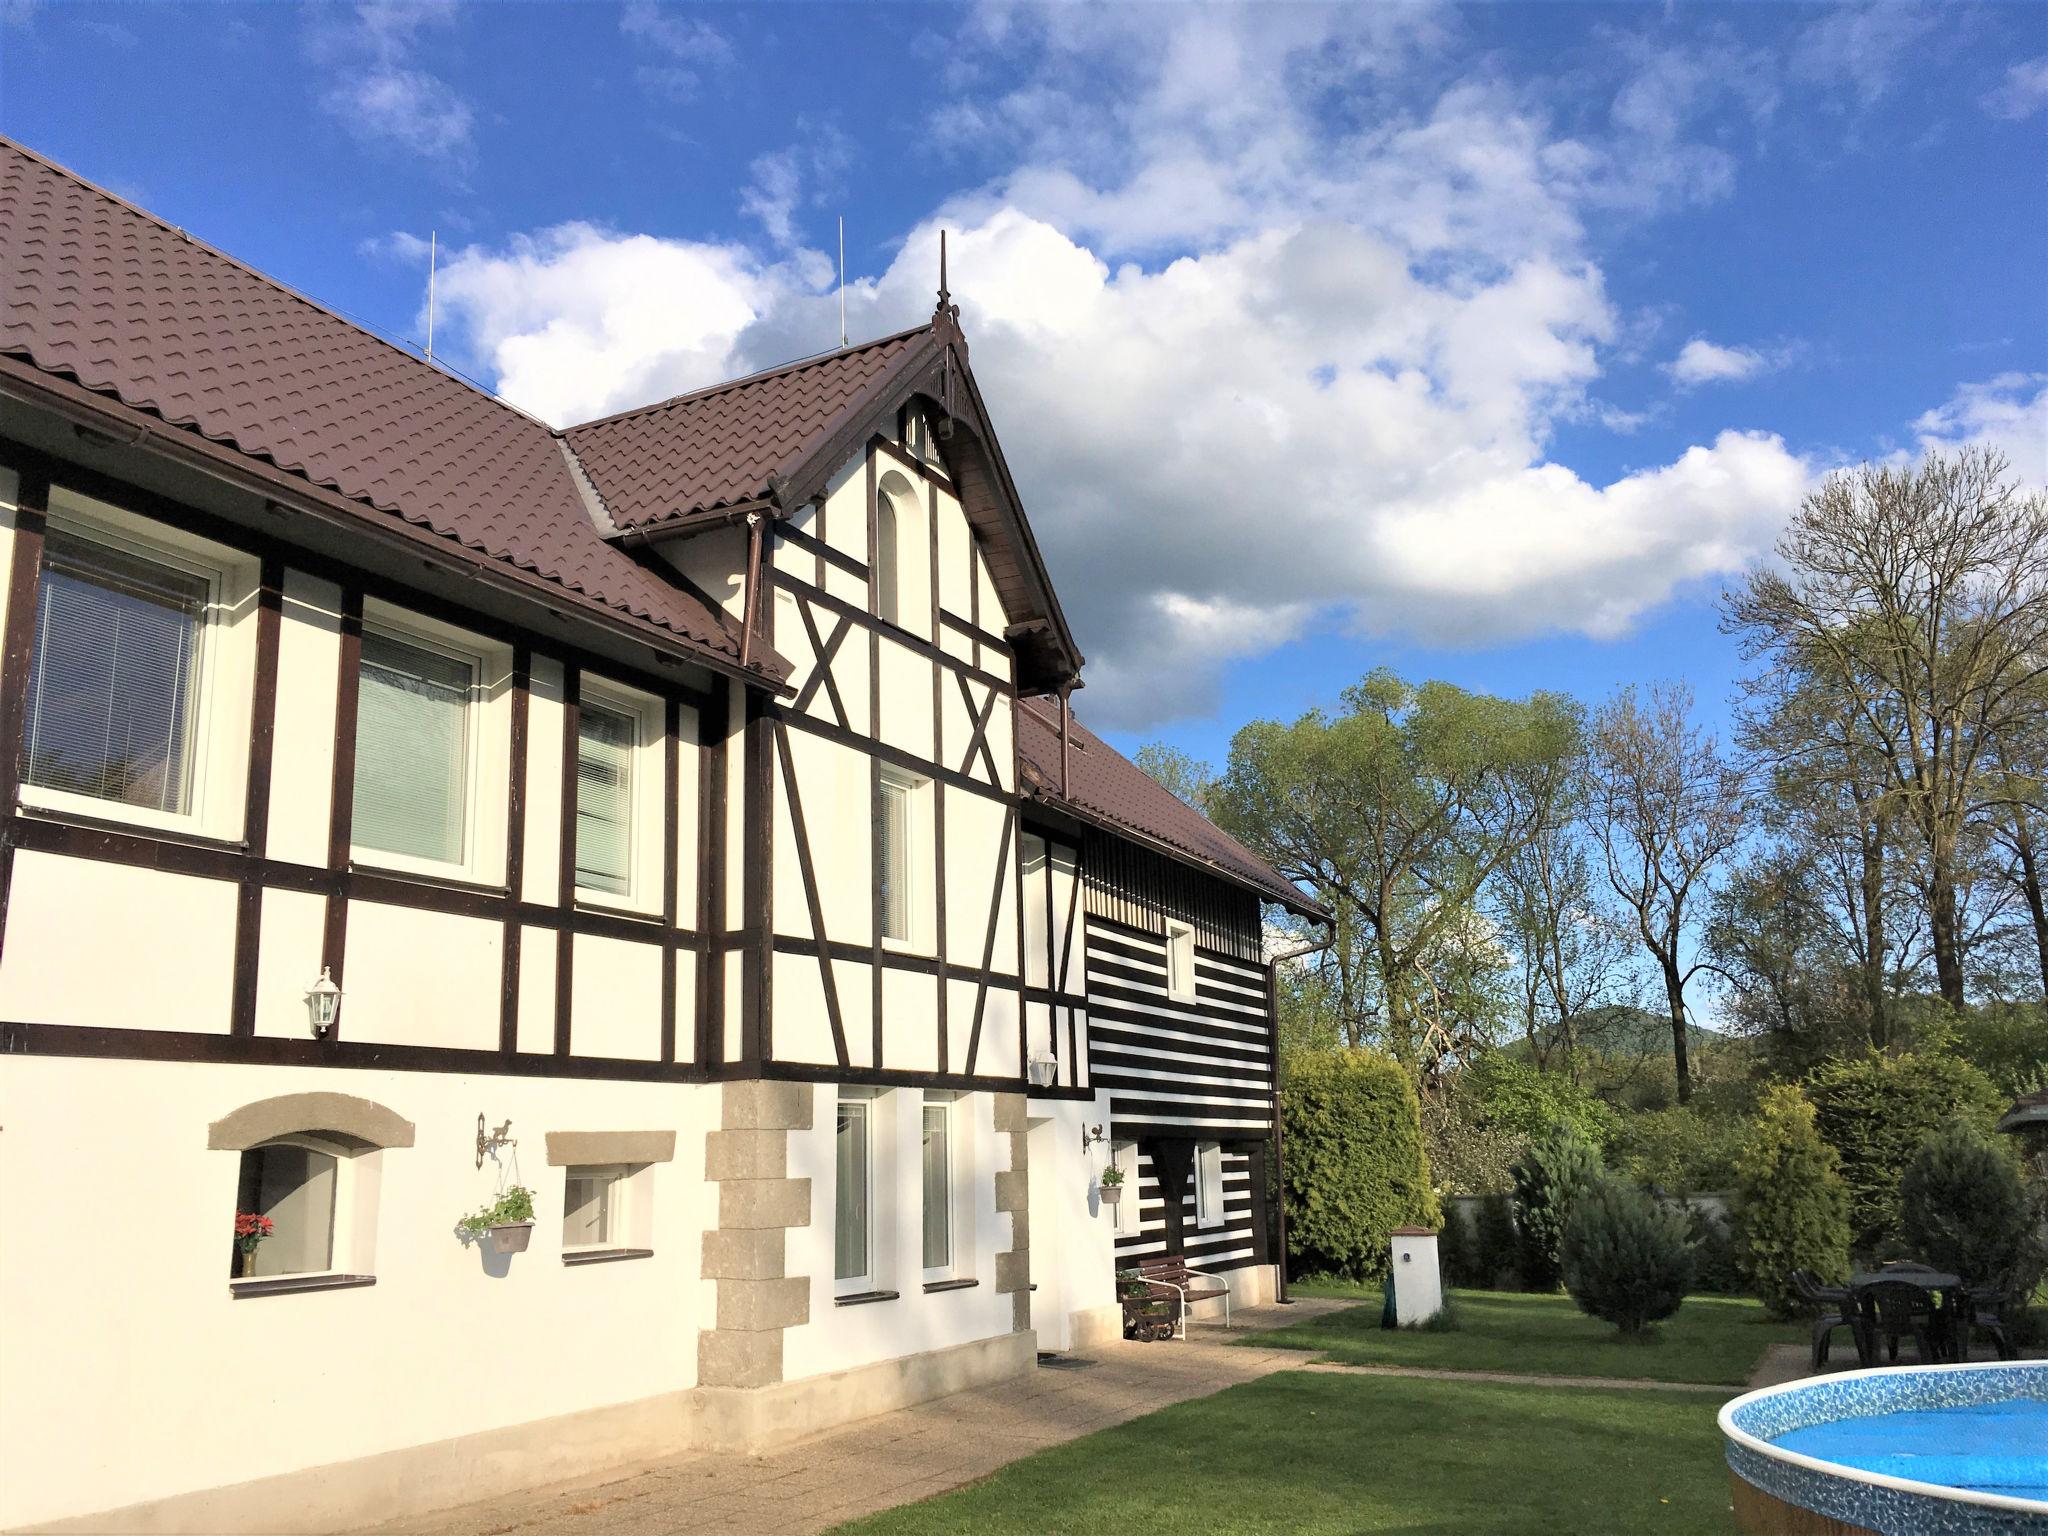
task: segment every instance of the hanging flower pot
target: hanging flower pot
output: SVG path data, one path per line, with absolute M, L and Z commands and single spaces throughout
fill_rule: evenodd
M 1099 1189 L 1099 1196 L 1102 1203 L 1106 1206 L 1114 1207 L 1120 1204 L 1124 1191 L 1123 1184 L 1113 1184 L 1103 1183 Z
M 466 1241 L 481 1242 L 488 1236 L 492 1251 L 499 1254 L 519 1253 L 528 1249 L 534 1223 L 534 1205 L 531 1190 L 515 1185 L 510 1187 L 491 1205 L 461 1219 L 457 1227 Z

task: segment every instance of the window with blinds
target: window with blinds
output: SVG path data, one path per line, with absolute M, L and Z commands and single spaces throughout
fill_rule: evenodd
M 37 632 L 27 691 L 22 773 L 24 783 L 173 814 L 191 813 L 202 631 L 211 594 L 208 579 L 53 527 L 47 535 L 39 586 Z
M 587 702 L 580 706 L 576 801 L 576 883 L 578 888 L 623 896 L 632 888 L 633 765 L 638 733 L 636 719 L 630 714 Z
M 880 915 L 883 939 L 907 943 L 912 939 L 911 888 L 912 782 L 890 775 L 883 775 L 880 788 L 879 845 Z
M 473 663 L 366 629 L 362 637 L 352 838 L 356 845 L 427 861 L 460 864 L 465 856 L 470 718 L 478 668 Z

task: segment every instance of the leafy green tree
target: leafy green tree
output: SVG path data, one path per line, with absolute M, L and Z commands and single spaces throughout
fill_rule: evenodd
M 1955 1114 L 1988 1131 L 2009 1103 L 1982 1072 L 1954 1055 L 1919 1050 L 1896 1056 L 1866 1055 L 1826 1062 L 1806 1077 L 1804 1090 L 1814 1107 L 1820 1133 L 1839 1155 L 1842 1176 L 1850 1193 L 1851 1244 L 1856 1252 L 1884 1259 L 1901 1240 L 1900 1180 L 1925 1141 Z
M 1579 1195 L 1604 1177 L 1598 1150 L 1569 1124 L 1559 1123 L 1534 1140 L 1512 1168 L 1516 1222 L 1519 1236 L 1518 1268 L 1523 1286 L 1532 1291 L 1555 1291 L 1562 1277 L 1560 1251 L 1565 1227 Z
M 1394 1229 L 1407 1223 L 1440 1226 L 1440 1211 L 1424 1154 L 1415 1089 L 1405 1072 L 1385 1057 L 1363 1049 L 1305 1055 L 1289 1063 L 1281 1087 L 1289 1257 L 1297 1272 L 1338 1274 L 1365 1281 L 1385 1277 L 1390 1263 L 1389 1241 Z
M 1804 1270 L 1831 1284 L 1845 1279 L 1849 1272 L 1849 1191 L 1840 1173 L 1840 1157 L 1819 1132 L 1815 1108 L 1795 1085 L 1781 1084 L 1768 1089 L 1748 1140 L 1738 1159 L 1735 1212 L 1737 1263 L 1769 1310 L 1781 1317 L 1797 1316 L 1804 1306 L 1792 1285 L 1793 1272 Z
M 1470 961 L 1475 953 L 1474 920 L 1479 893 L 1507 857 L 1550 820 L 1577 758 L 1580 710 L 1571 699 L 1547 693 L 1518 702 L 1471 693 L 1445 683 L 1410 684 L 1381 669 L 1344 692 L 1342 713 L 1311 712 L 1292 723 L 1254 722 L 1236 733 L 1226 771 L 1209 792 L 1207 807 L 1220 824 L 1284 874 L 1314 890 L 1337 916 L 1337 941 L 1326 961 L 1351 1043 L 1376 1043 L 1420 1081 L 1432 1063 L 1470 1043 L 1475 1009 L 1443 960 Z
M 1596 1148 L 1603 1148 L 1622 1128 L 1622 1116 L 1562 1072 L 1545 1071 L 1496 1049 L 1482 1054 L 1460 1078 L 1457 1091 L 1472 1096 L 1480 1124 L 1497 1127 L 1519 1142 L 1533 1141 L 1557 1125 L 1568 1125 Z
M 1610 1165 L 1636 1184 L 1656 1186 L 1674 1194 L 1724 1190 L 1731 1187 L 1746 1128 L 1742 1120 L 1733 1114 L 1705 1112 L 1697 1099 L 1692 1104 L 1645 1111 L 1621 1117 L 1616 1134 L 1606 1149 Z
M 1559 1255 L 1564 1284 L 1582 1311 L 1615 1324 L 1624 1337 L 1639 1336 L 1650 1325 L 1677 1312 L 1693 1276 L 1694 1260 L 1686 1219 L 1636 1188 L 1613 1178 L 1599 1178 L 1579 1193 L 1565 1224 Z
M 1960 1116 L 1949 1121 L 1924 1143 L 1904 1173 L 1900 1190 L 1904 1239 L 1917 1259 L 1976 1284 L 2031 1288 L 2039 1276 L 2040 1248 L 2035 1229 L 2035 1213 L 2010 1147 Z
M 1142 745 L 1134 758 L 1135 765 L 1185 803 L 1199 811 L 1206 811 L 1206 801 L 1216 776 L 1210 765 L 1169 744 L 1154 742 Z
M 1917 465 L 1867 464 L 1831 475 L 1794 513 L 1777 543 L 1777 560 L 1759 565 L 1724 599 L 1725 627 L 1740 637 L 1766 695 L 1824 694 L 1831 705 L 1824 729 L 1783 731 L 1776 750 L 1785 757 L 1823 763 L 1849 738 L 1873 766 L 1885 813 L 1914 837 L 1940 994 L 1954 1008 L 1966 1002 L 1966 934 L 1961 905 L 1971 827 L 2014 803 L 2008 764 L 2025 765 L 2024 742 L 2040 735 L 2048 691 L 2036 685 L 2048 646 L 2048 495 L 2023 489 L 1997 451 L 1967 446 L 1952 453 L 1930 453 Z

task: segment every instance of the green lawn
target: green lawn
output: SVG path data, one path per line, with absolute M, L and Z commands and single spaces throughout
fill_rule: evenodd
M 1249 1536 L 1249 1532 L 1344 1536 L 1365 1532 L 1456 1533 L 1460 1536 L 1571 1536 L 1612 1531 L 1725 1535 L 1732 1528 L 1714 1397 L 1649 1390 L 1551 1388 L 1285 1371 L 1016 1461 L 979 1485 L 842 1526 L 862 1536 L 1039 1536 L 1179 1532 L 1194 1536 Z
M 1803 1339 L 1799 1325 L 1771 1322 L 1754 1300 L 1692 1296 L 1645 1341 L 1623 1342 L 1610 1325 L 1581 1313 L 1569 1297 L 1474 1291 L 1454 1291 L 1455 1331 L 1381 1330 L 1377 1287 L 1369 1305 L 1311 1319 L 1236 1341 L 1298 1349 L 1348 1364 L 1399 1364 L 1442 1369 L 1596 1377 L 1629 1377 L 1741 1387 L 1769 1343 Z M 1295 1295 L 1360 1295 L 1358 1289 L 1303 1281 L 1290 1287 Z

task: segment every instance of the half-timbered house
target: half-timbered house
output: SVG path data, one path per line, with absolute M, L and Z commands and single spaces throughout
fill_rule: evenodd
M 1117 1335 L 1118 1264 L 1178 1251 L 1250 1300 L 1269 1293 L 1274 1040 L 1261 904 L 1315 914 L 1305 897 L 1073 720 L 1082 660 L 1032 536 L 948 298 L 916 329 L 569 429 L 552 429 L 28 151 L 0 140 L 0 1211 L 0 1529 L 329 1530 L 691 1447 L 751 1447 L 1006 1376 Z M 515 1188 L 532 1192 L 533 1222 L 477 1237 L 457 1224 Z M 1098 1177 L 1114 1160 L 1136 1193 L 1106 1207 Z

